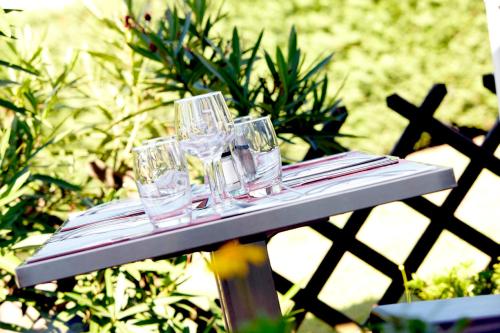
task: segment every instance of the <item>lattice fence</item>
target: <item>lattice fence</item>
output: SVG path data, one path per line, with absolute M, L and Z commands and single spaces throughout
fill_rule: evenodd
M 415 145 L 425 131 L 433 139 L 446 144 L 468 157 L 470 161 L 465 170 L 457 180 L 457 187 L 451 190 L 440 207 L 422 196 L 404 200 L 405 204 L 429 219 L 429 223 L 404 262 L 405 271 L 409 274 L 417 271 L 443 231 L 448 231 L 489 256 L 491 266 L 500 254 L 500 246 L 495 240 L 475 229 L 455 216 L 455 212 L 484 168 L 500 177 L 500 159 L 496 158 L 494 153 L 500 142 L 500 125 L 498 119 L 494 126 L 487 134 L 482 144 L 478 146 L 472 140 L 434 118 L 433 114 L 438 108 L 447 94 L 446 85 L 437 83 L 429 92 L 420 106 L 414 105 L 395 94 L 387 98 L 387 106 L 409 120 L 408 125 L 390 154 L 404 158 L 414 151 Z M 340 228 L 326 220 L 313 224 L 312 228 L 333 243 L 305 287 L 299 290 L 293 298 L 296 309 L 304 309 L 303 314 L 298 318 L 299 322 L 303 321 L 306 312 L 309 312 L 332 326 L 351 321 L 348 317 L 319 299 L 319 294 L 346 252 L 351 253 L 391 279 L 390 284 L 378 303 L 383 304 L 398 302 L 404 290 L 401 272 L 396 264 L 355 237 L 369 216 L 373 208 L 368 208 L 352 213 L 344 227 Z M 294 286 L 292 282 L 275 272 L 274 277 L 277 290 L 284 293 Z M 484 86 L 494 93 L 495 89 L 492 75 L 485 75 L 483 79 Z M 308 153 L 308 157 L 315 156 Z

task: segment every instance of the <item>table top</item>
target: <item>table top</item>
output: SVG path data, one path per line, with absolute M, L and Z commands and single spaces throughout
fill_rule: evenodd
M 221 216 L 208 217 L 195 211 L 192 223 L 162 229 L 152 225 L 140 209 L 140 202 L 128 201 L 109 204 L 108 207 L 127 206 L 130 213 L 124 218 L 107 219 L 96 222 L 88 217 L 91 210 L 66 222 L 35 254 L 16 269 L 16 279 L 20 288 L 135 261 L 162 256 L 174 256 L 201 250 L 210 250 L 224 241 L 253 237 L 262 239 L 277 232 L 295 228 L 312 223 L 317 219 L 450 188 L 456 185 L 452 169 L 388 157 L 355 152 L 349 152 L 283 167 L 284 191 L 266 198 L 242 200 L 247 204 L 229 211 Z
M 500 318 L 500 295 L 481 295 L 483 296 L 467 297 L 427 301 L 420 301 L 409 303 L 392 304 L 377 306 L 371 312 L 382 319 L 394 318 L 419 319 L 429 323 L 438 324 L 454 322 L 462 318 L 467 318 L 473 320 L 485 318 Z

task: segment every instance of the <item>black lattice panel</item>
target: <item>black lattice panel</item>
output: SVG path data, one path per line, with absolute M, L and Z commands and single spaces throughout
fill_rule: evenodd
M 443 231 L 448 231 L 489 256 L 491 265 L 500 254 L 500 246 L 492 239 L 457 218 L 455 212 L 484 168 L 500 177 L 500 160 L 493 155 L 500 142 L 500 124 L 498 120 L 479 147 L 471 140 L 433 117 L 433 115 L 447 94 L 445 84 L 436 84 L 429 92 L 420 106 L 415 106 L 397 95 L 392 95 L 387 98 L 387 106 L 409 120 L 409 124 L 392 150 L 390 154 L 403 158 L 414 151 L 414 146 L 424 132 L 429 133 L 432 138 L 445 143 L 468 157 L 470 162 L 458 180 L 456 188 L 452 189 L 440 207 L 423 197 L 416 197 L 402 201 L 417 212 L 428 218 L 430 222 L 414 246 L 404 263 L 407 274 L 416 272 Z M 331 246 L 306 286 L 294 296 L 295 308 L 305 310 L 298 318 L 299 323 L 303 320 L 306 312 L 310 312 L 332 326 L 352 320 L 317 298 L 321 290 L 346 252 L 351 253 L 391 279 L 391 283 L 380 300 L 379 304 L 393 303 L 398 301 L 404 291 L 402 277 L 397 264 L 355 238 L 357 234 L 369 216 L 373 208 L 368 208 L 352 213 L 343 229 L 325 221 L 312 225 L 313 229 L 333 242 Z M 294 283 L 274 272 L 277 291 L 284 293 L 292 287 Z M 493 75 L 485 75 L 483 79 L 484 86 L 495 93 Z

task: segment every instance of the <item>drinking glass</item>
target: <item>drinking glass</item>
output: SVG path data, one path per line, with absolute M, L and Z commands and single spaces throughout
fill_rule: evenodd
M 232 139 L 225 148 L 225 150 L 222 155 L 221 162 L 222 172 L 224 177 L 225 183 L 225 189 L 228 194 L 233 197 L 238 197 L 246 193 L 242 177 L 242 172 L 239 167 L 239 164 L 236 160 L 234 149 L 234 139 Z M 252 119 L 252 116 L 241 116 L 233 120 L 236 125 L 236 123 Z
M 225 184 L 220 164 L 221 156 L 226 146 L 234 137 L 233 121 L 220 91 L 206 94 L 200 95 L 179 100 L 174 103 L 175 111 L 175 124 L 177 133 L 177 137 L 180 142 L 182 148 L 189 154 L 199 158 L 203 162 L 205 175 L 210 187 L 212 203 L 217 209 L 228 197 L 225 191 Z
M 281 188 L 282 172 L 280 151 L 276 134 L 269 115 L 254 119 L 248 118 L 237 121 L 234 125 L 235 139 L 234 151 L 238 165 L 241 171 L 245 187 L 249 195 L 254 196 L 261 196 L 279 192 Z
M 142 145 L 154 144 L 155 143 L 165 141 L 169 141 L 173 139 L 175 140 L 176 137 L 172 135 L 168 136 L 160 137 L 149 139 L 142 141 Z
M 191 221 L 191 192 L 188 172 L 186 160 L 183 152 L 180 148 L 178 142 L 173 138 L 163 138 L 160 140 L 151 140 L 145 145 L 140 146 L 133 149 L 134 157 L 134 169 L 137 187 L 146 213 L 154 224 L 161 227 L 171 226 Z

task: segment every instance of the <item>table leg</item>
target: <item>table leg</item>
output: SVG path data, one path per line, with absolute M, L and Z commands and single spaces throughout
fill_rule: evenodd
M 256 266 L 251 265 L 248 275 L 244 278 L 221 279 L 216 275 L 217 284 L 220 297 L 226 326 L 230 332 L 234 332 L 240 328 L 245 322 L 250 321 L 260 316 L 264 316 L 272 318 L 280 318 L 281 312 L 276 291 L 274 285 L 270 263 L 267 254 L 267 249 L 265 241 L 260 241 L 251 244 L 262 247 L 266 254 L 266 260 L 262 265 Z

